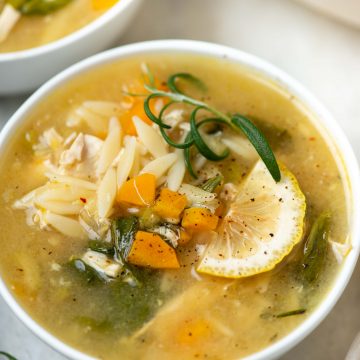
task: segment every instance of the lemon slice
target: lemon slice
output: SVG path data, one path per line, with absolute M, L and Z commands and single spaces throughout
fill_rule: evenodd
M 259 160 L 240 188 L 238 194 L 229 209 L 218 229 L 218 234 L 208 245 L 196 271 L 220 277 L 237 278 L 250 276 L 271 270 L 285 257 L 302 238 L 306 204 L 304 195 L 300 189 L 297 181 L 293 174 L 284 166 L 280 166 L 281 174 L 281 181 L 276 183 L 271 176 L 264 163 Z

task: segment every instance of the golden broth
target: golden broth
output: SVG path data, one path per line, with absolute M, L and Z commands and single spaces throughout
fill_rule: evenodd
M 309 120 L 309 115 L 293 97 L 265 79 L 237 65 L 232 65 L 225 59 L 213 59 L 184 55 L 159 55 L 129 58 L 97 69 L 78 77 L 49 97 L 31 114 L 25 126 L 16 136 L 2 157 L 0 187 L 1 191 L 0 224 L 2 231 L 0 237 L 0 266 L 2 276 L 16 298 L 35 320 L 66 343 L 88 354 L 103 359 L 228 359 L 237 359 L 265 348 L 285 336 L 308 317 L 324 297 L 331 286 L 339 266 L 329 249 L 327 256 L 326 266 L 316 287 L 307 292 L 297 278 L 304 243 L 299 245 L 274 270 L 249 278 L 236 280 L 194 275 L 195 257 L 192 242 L 181 248 L 179 255 L 182 266 L 180 270 L 168 270 L 150 273 L 142 289 L 123 288 L 122 284 L 88 284 L 66 266 L 70 256 L 83 253 L 87 246 L 87 242 L 64 236 L 54 231 L 43 231 L 27 225 L 24 213 L 12 208 L 14 201 L 45 181 L 42 168 L 35 163 L 31 148 L 24 138 L 27 132 L 40 133 L 53 125 L 63 135 L 71 133 L 65 125 L 69 111 L 84 100 L 99 100 L 121 101 L 122 97 L 122 85 L 138 77 L 140 64 L 146 61 L 158 79 L 165 80 L 171 73 L 190 72 L 203 80 L 208 86 L 207 100 L 225 112 L 243 113 L 257 119 L 280 161 L 296 175 L 307 202 L 306 224 L 311 224 L 319 213 L 329 210 L 333 215 L 331 221 L 331 239 L 344 243 L 348 235 L 347 220 L 347 207 L 341 173 L 325 141 Z M 226 180 L 238 183 L 250 169 L 250 165 L 232 155 L 220 165 Z M 305 314 L 280 318 L 273 315 L 305 307 Z
M 44 45 L 66 36 L 76 31 L 98 18 L 104 11 L 104 9 L 97 9 L 93 7 L 91 0 L 74 0 L 62 8 L 54 12 L 44 16 L 40 15 L 22 16 L 18 23 L 14 27 L 6 40 L 0 43 L 0 53 L 13 52 L 32 48 Z M 0 5 L 1 8 L 1 0 Z

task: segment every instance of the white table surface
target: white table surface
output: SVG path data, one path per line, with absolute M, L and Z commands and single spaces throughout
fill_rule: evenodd
M 321 16 L 289 0 L 145 0 L 144 5 L 134 23 L 123 38 L 119 39 L 119 44 L 162 38 L 176 38 L 195 39 L 221 43 L 255 54 L 268 60 L 286 71 L 305 85 L 332 111 L 350 140 L 359 160 L 360 156 L 360 32 Z M 346 291 L 332 312 L 313 334 L 281 359 L 286 360 L 314 359 L 319 360 L 343 360 L 353 339 L 360 328 L 360 267 L 358 266 Z M 34 336 L 10 311 L 4 302 L 0 298 L 0 350 L 9 351 L 20 360 L 64 360 L 64 357 L 56 353 Z M 0 99 L 0 121 L 1 127 L 27 96 Z

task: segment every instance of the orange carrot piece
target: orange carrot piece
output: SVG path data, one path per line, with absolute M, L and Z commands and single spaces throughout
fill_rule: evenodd
M 160 269 L 166 268 L 171 269 L 179 268 L 180 266 L 175 250 L 162 239 L 159 235 L 143 231 L 138 231 L 136 235 L 129 253 L 127 259 L 128 262 L 135 265 Z
M 184 245 L 188 243 L 191 239 L 192 238 L 192 234 L 189 232 L 183 229 L 180 229 L 180 237 L 178 241 L 178 245 Z
M 178 222 L 181 214 L 185 208 L 187 204 L 187 200 L 186 196 L 182 195 L 167 188 L 163 188 L 160 193 L 159 197 L 156 201 L 153 209 L 157 214 L 163 218 L 168 219 L 172 219 Z
M 217 226 L 219 217 L 215 215 L 210 212 L 210 210 L 203 208 L 190 208 L 185 210 L 182 220 L 182 226 L 187 230 L 199 231 L 208 230 L 215 230 Z
M 154 201 L 155 197 L 156 181 L 156 177 L 152 174 L 141 174 L 125 182 L 122 186 L 118 191 L 117 196 L 117 202 L 123 202 L 135 205 L 144 206 L 150 206 Z

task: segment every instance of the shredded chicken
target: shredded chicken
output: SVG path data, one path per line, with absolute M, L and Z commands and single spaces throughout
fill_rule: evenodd
M 68 150 L 66 150 L 61 154 L 59 164 L 65 166 L 69 165 L 73 165 L 75 162 L 79 162 L 82 160 L 82 156 L 85 145 L 84 135 L 81 132 L 76 138 Z

